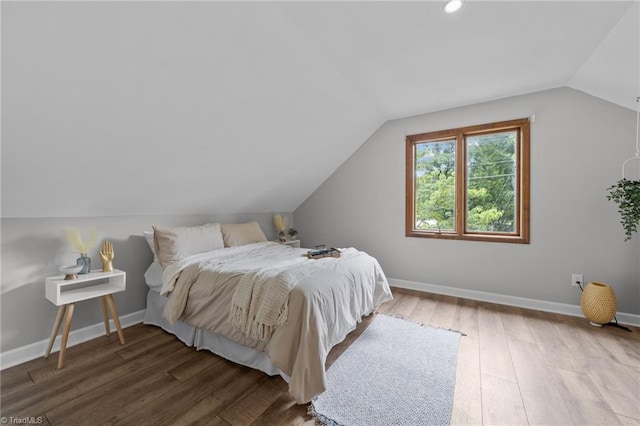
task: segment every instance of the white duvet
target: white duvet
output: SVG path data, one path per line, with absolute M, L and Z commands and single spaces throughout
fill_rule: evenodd
M 170 265 L 164 270 L 162 294 L 168 297 L 164 312 L 165 318 L 172 322 L 178 319 L 209 331 L 220 334 L 238 343 L 264 351 L 274 365 L 289 376 L 289 390 L 298 403 L 305 403 L 325 390 L 325 360 L 330 349 L 352 331 L 364 315 L 368 315 L 380 304 L 392 298 L 386 278 L 377 261 L 366 253 L 351 249 L 344 249 L 342 258 L 306 259 L 306 249 L 297 249 L 276 243 L 266 242 L 218 250 L 193 256 Z M 287 275 L 286 286 L 290 286 L 285 298 L 285 319 L 276 323 L 272 333 L 264 340 L 253 338 L 239 327 L 232 325 L 229 319 L 234 294 L 241 288 L 247 291 L 246 282 L 254 282 L 246 277 L 265 275 L 264 271 L 279 271 L 268 276 Z M 286 273 L 287 267 L 296 273 Z M 242 280 L 244 287 L 239 287 Z

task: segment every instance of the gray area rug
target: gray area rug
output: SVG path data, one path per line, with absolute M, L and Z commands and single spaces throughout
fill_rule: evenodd
M 449 425 L 452 411 L 455 383 L 457 356 L 460 333 L 416 324 L 399 318 L 378 314 L 369 326 L 334 363 L 327 373 L 327 390 L 312 401 L 308 410 L 321 424 L 350 426 L 363 425 Z

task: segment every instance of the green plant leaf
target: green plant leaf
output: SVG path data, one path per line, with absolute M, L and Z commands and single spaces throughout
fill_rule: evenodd
M 618 205 L 618 211 L 621 215 L 621 223 L 625 232 L 625 241 L 630 240 L 634 233 L 638 233 L 638 227 L 640 224 L 640 180 L 629 180 L 624 178 L 608 188 L 609 194 L 607 197 L 608 200 L 613 201 Z

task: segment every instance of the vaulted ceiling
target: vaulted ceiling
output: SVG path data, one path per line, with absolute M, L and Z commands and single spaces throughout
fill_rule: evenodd
M 224 212 L 293 211 L 386 120 L 567 85 L 634 110 L 640 89 L 640 7 L 638 2 L 580 1 L 493 2 L 468 1 L 458 14 L 446 15 L 441 1 L 412 2 L 2 2 L 2 217 L 75 216 Z M 71 192 L 82 197 L 64 197 Z

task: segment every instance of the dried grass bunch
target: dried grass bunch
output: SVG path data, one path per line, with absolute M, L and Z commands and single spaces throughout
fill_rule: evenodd
M 97 230 L 93 229 L 85 241 L 82 236 L 80 231 L 76 228 L 70 228 L 66 233 L 67 240 L 76 252 L 83 254 L 87 254 L 90 249 L 93 248 L 96 243 L 98 235 Z
M 280 214 L 276 214 L 273 219 L 273 221 L 274 225 L 279 232 L 284 232 L 287 228 L 287 219 L 281 215 Z

